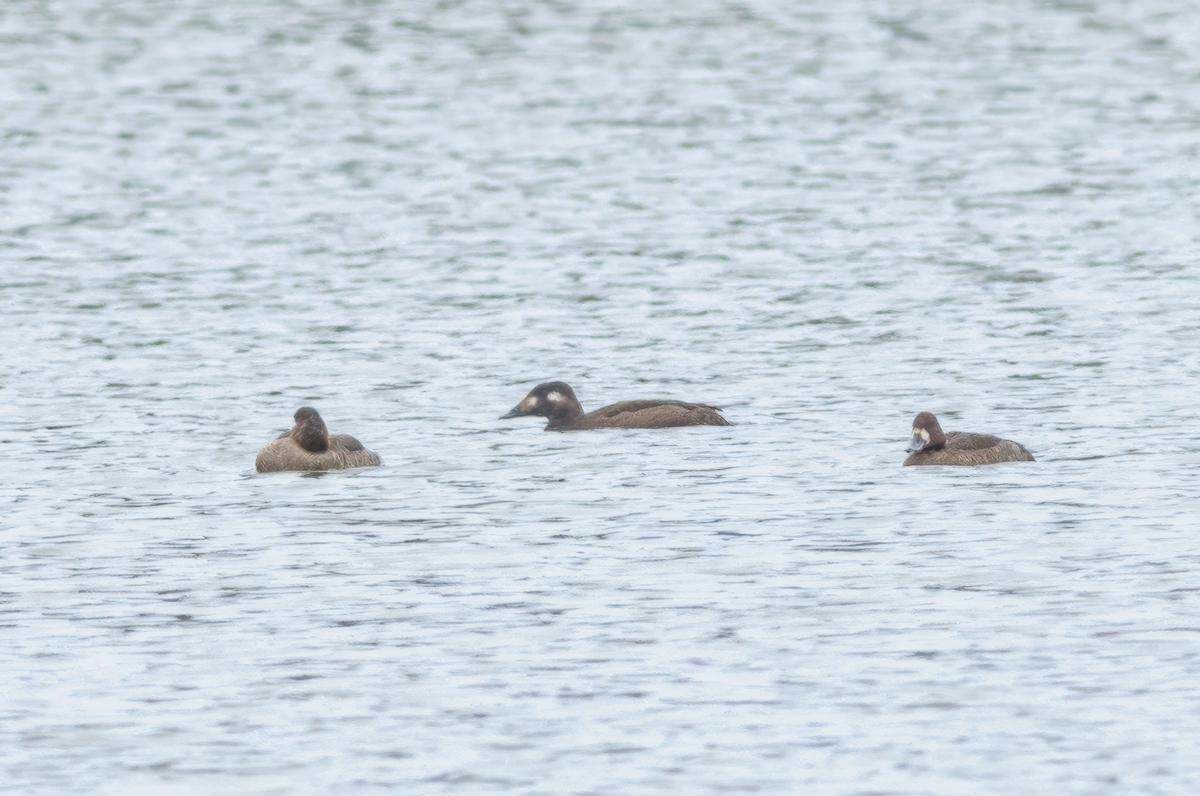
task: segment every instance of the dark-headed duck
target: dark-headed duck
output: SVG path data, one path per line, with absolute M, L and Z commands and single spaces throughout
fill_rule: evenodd
M 636 400 L 620 402 L 586 414 L 570 386 L 560 381 L 539 384 L 515 407 L 500 419 L 524 416 L 539 416 L 548 418 L 549 422 L 545 429 L 559 431 L 605 428 L 645 429 L 703 425 L 720 426 L 735 425 L 723 417 L 716 407 L 665 399 Z
M 1036 461 L 1029 451 L 1018 443 L 985 434 L 958 432 L 944 433 L 934 415 L 929 412 L 920 412 L 913 422 L 911 443 L 906 450 L 911 454 L 903 461 L 903 466 L 922 465 L 947 465 L 970 466 L 1016 461 Z
M 316 410 L 310 407 L 302 407 L 294 413 L 295 424 L 291 430 L 286 432 L 258 452 L 255 465 L 258 472 L 331 470 L 381 465 L 381 459 L 377 454 L 365 449 L 357 439 L 349 435 L 330 435 L 324 422 Z

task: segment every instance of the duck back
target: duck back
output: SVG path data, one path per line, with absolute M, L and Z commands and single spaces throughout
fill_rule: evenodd
M 712 426 L 730 426 L 735 425 L 724 418 L 716 407 L 665 399 L 647 399 L 621 402 L 587 413 L 578 424 L 570 427 L 583 429 L 608 428 L 648 429 L 703 425 Z
M 334 470 L 381 465 L 381 457 L 367 449 L 354 437 L 347 435 L 332 435 L 326 452 L 316 453 L 306 450 L 299 445 L 287 434 L 260 450 L 256 459 L 256 471 L 261 472 Z

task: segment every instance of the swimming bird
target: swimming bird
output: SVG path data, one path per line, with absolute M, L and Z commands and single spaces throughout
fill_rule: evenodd
M 550 419 L 544 430 L 562 431 L 606 428 L 649 429 L 699 425 L 730 426 L 735 425 L 724 418 L 716 407 L 666 399 L 635 400 L 616 403 L 588 413 L 584 412 L 571 387 L 560 381 L 542 383 L 532 389 L 524 399 L 500 419 L 524 416 L 540 416 Z
M 317 411 L 310 407 L 301 407 L 294 414 L 295 424 L 291 430 L 286 432 L 259 451 L 255 464 L 257 472 L 330 470 L 381 465 L 381 460 L 378 455 L 366 449 L 355 437 L 348 435 L 330 435 L 324 422 Z
M 911 454 L 903 462 L 903 466 L 924 465 L 947 465 L 970 466 L 1015 461 L 1036 461 L 1029 451 L 1018 443 L 985 434 L 958 432 L 943 433 L 936 417 L 931 412 L 920 412 L 913 422 L 911 442 L 906 450 Z

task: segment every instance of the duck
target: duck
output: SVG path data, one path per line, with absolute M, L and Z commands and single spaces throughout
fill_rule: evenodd
M 735 425 L 723 417 L 718 409 L 712 406 L 665 399 L 632 400 L 616 403 L 591 412 L 585 413 L 572 388 L 562 381 L 553 381 L 537 385 L 510 411 L 499 419 L 527 416 L 541 416 L 549 419 L 545 431 L 567 431 L 606 428 L 641 429 L 653 429 L 686 426 L 730 426 Z
M 298 409 L 294 414 L 295 425 L 259 451 L 255 464 L 257 472 L 300 471 L 312 471 L 342 469 L 381 465 L 380 457 L 363 446 L 355 437 L 343 434 L 330 435 L 323 420 L 314 408 L 306 406 Z
M 921 412 L 914 418 L 910 444 L 906 450 L 910 455 L 903 461 L 903 466 L 926 465 L 946 465 L 969 466 L 1018 461 L 1036 461 L 1031 453 L 1019 443 L 986 434 L 959 432 L 944 433 L 935 415 L 929 412 Z

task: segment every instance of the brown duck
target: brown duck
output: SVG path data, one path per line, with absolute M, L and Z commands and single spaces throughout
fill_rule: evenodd
M 515 407 L 500 419 L 524 416 L 540 416 L 550 419 L 544 430 L 564 431 L 606 428 L 648 429 L 703 425 L 718 426 L 734 426 L 712 406 L 665 399 L 634 400 L 616 403 L 588 413 L 584 412 L 571 387 L 563 382 L 555 381 L 538 385 Z
M 971 466 L 1016 461 L 1036 461 L 1030 452 L 1019 443 L 984 434 L 957 432 L 944 433 L 934 415 L 929 412 L 922 412 L 914 419 L 911 442 L 906 450 L 911 454 L 903 461 L 903 466 L 924 465 L 946 465 Z
M 377 454 L 365 449 L 357 439 L 349 435 L 330 435 L 324 422 L 316 410 L 310 407 L 302 407 L 294 413 L 295 424 L 291 430 L 286 432 L 258 452 L 255 465 L 258 472 L 331 470 L 380 465 L 382 461 Z

